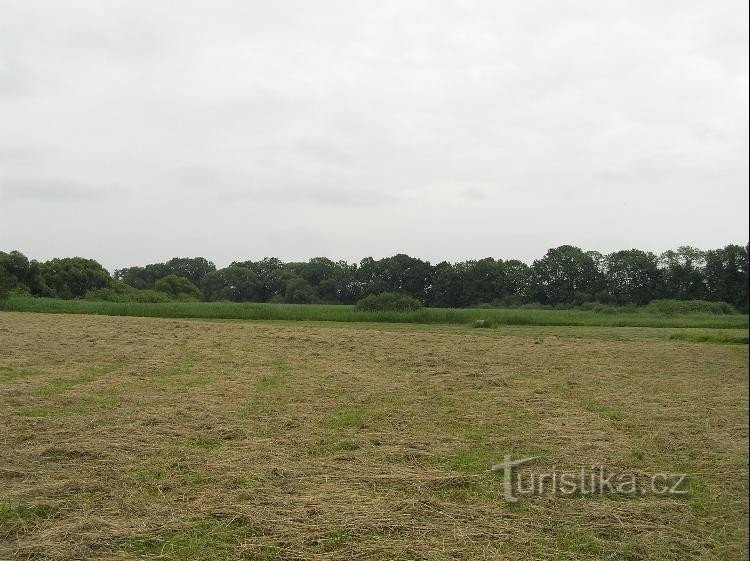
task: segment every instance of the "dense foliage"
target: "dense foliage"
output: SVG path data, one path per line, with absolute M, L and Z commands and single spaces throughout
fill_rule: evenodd
M 78 257 L 58 259 L 43 262 L 31 261 L 19 252 L 0 253 L 0 297 L 13 292 L 38 296 L 148 302 L 161 300 L 198 299 L 210 301 L 311 303 L 354 303 L 370 295 L 389 292 L 407 295 L 430 307 L 514 306 L 533 303 L 551 306 L 567 306 L 596 303 L 604 305 L 643 305 L 662 299 L 724 302 L 746 313 L 748 306 L 748 246 L 733 245 L 707 251 L 685 246 L 659 255 L 635 249 L 620 251 L 605 255 L 568 245 L 553 248 L 530 265 L 520 261 L 489 258 L 454 263 L 444 262 L 434 264 L 402 254 L 382 259 L 365 258 L 357 264 L 317 257 L 305 262 L 283 262 L 275 257 L 255 261 L 236 261 L 221 270 L 204 258 L 174 258 L 166 262 L 115 270 L 113 277 L 95 261 Z
M 422 308 L 422 303 L 417 299 L 402 293 L 384 292 L 377 294 L 371 294 L 362 299 L 357 302 L 356 309 L 363 311 L 385 311 L 408 312 L 417 310 Z

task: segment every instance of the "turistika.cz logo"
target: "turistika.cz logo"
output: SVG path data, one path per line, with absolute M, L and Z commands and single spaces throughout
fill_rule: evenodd
M 520 497 L 528 497 L 546 495 L 571 497 L 581 496 L 614 494 L 623 495 L 687 495 L 687 474 L 662 472 L 653 474 L 647 474 L 639 472 L 621 472 L 610 470 L 602 465 L 595 465 L 564 471 L 553 470 L 540 473 L 519 469 L 539 458 L 530 457 L 514 460 L 507 454 L 502 463 L 493 465 L 489 470 L 503 474 L 503 496 L 505 501 L 513 503 L 518 501 Z

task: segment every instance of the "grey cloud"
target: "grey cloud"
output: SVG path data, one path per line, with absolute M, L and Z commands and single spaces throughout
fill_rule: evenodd
M 373 186 L 365 185 L 353 178 L 350 184 L 342 186 L 340 177 L 330 173 L 320 173 L 302 178 L 295 181 L 280 181 L 267 174 L 255 176 L 230 172 L 224 169 L 204 166 L 185 166 L 174 171 L 170 183 L 177 182 L 179 186 L 176 191 L 196 196 L 205 195 L 216 201 L 232 204 L 240 203 L 249 204 L 285 204 L 291 207 L 312 203 L 317 205 L 352 206 L 351 207 L 394 204 L 403 200 L 404 197 Z M 316 146 L 313 150 L 320 148 L 322 158 L 329 154 L 326 148 Z M 300 175 L 300 173 L 289 173 L 289 175 Z
M 0 0 L 0 234 L 5 243 L 45 255 L 50 232 L 56 232 L 56 251 L 91 255 L 115 267 L 151 251 L 155 238 L 166 253 L 189 254 L 201 251 L 221 264 L 247 252 L 248 238 L 259 255 L 301 258 L 321 254 L 350 259 L 407 251 L 434 260 L 486 256 L 534 258 L 554 244 L 567 242 L 602 251 L 637 246 L 654 250 L 681 244 L 704 246 L 747 240 L 748 70 L 747 3 L 740 0 L 603 3 L 597 0 L 493 2 L 335 0 L 321 4 L 290 0 L 268 3 L 225 0 L 209 3 Z M 107 244 L 62 227 L 57 204 L 86 202 L 89 221 L 103 216 Z M 629 195 L 628 229 L 619 229 L 593 216 L 610 216 L 625 192 Z M 33 208 L 42 226 L 30 231 L 15 208 Z M 137 236 L 130 220 L 117 220 L 120 213 L 138 220 Z M 342 222 L 353 235 L 341 237 Z M 709 225 L 706 216 L 723 216 Z
M 460 193 L 465 198 L 470 200 L 479 201 L 485 200 L 487 198 L 486 194 L 483 190 L 474 187 L 470 187 L 465 189 Z
M 47 180 L 0 180 L 0 200 L 7 203 L 15 201 L 30 201 L 40 203 L 61 203 L 97 200 L 103 200 L 108 198 L 108 192 L 96 187 L 73 183 L 65 181 Z

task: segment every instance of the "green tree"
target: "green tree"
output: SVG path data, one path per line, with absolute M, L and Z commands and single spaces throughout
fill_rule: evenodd
M 543 258 L 535 261 L 532 266 L 532 289 L 534 298 L 543 304 L 577 303 L 593 296 L 602 282 L 601 276 L 593 257 L 577 247 L 564 245 L 549 250 Z
M 143 266 L 136 266 L 115 270 L 114 274 L 114 278 L 121 281 L 130 286 L 137 289 L 152 289 L 157 281 L 170 273 L 165 263 L 156 263 Z
M 10 291 L 18 287 L 23 281 L 27 274 L 29 266 L 28 259 L 21 253 L 17 251 L 11 251 L 10 253 L 0 252 L 0 299 L 4 299 L 8 297 Z
M 444 307 L 453 308 L 462 306 L 463 284 L 463 276 L 457 267 L 446 261 L 442 261 L 433 268 L 432 279 L 430 305 L 437 307 Z
M 0 263 L 0 300 L 8 299 L 7 298 L 11 290 L 16 287 L 17 283 L 17 279 L 7 271 L 4 267 L 2 263 Z
M 705 256 L 706 260 L 704 271 L 708 299 L 726 301 L 747 314 L 748 308 L 748 245 L 744 247 L 732 244 L 720 249 L 708 251 Z
M 492 258 L 485 258 L 477 261 L 467 261 L 462 264 L 463 272 L 463 285 L 461 301 L 461 306 L 468 306 L 496 301 L 505 293 L 505 272 L 502 261 L 497 261 Z
M 292 275 L 286 268 L 286 266 L 280 259 L 272 257 L 266 257 L 261 260 L 256 262 L 250 261 L 238 262 L 234 262 L 229 266 L 237 266 L 249 269 L 255 273 L 261 285 L 261 290 L 259 301 L 268 301 L 276 297 L 283 296 L 284 291 L 287 281 Z
M 632 303 L 643 305 L 663 295 L 663 280 L 657 258 L 653 253 L 633 249 L 614 252 L 606 257 L 607 292 L 613 297 L 614 301 L 621 304 Z
M 255 272 L 245 267 L 230 264 L 230 266 L 207 274 L 204 278 L 201 286 L 204 297 L 207 301 L 228 300 L 237 302 L 252 301 L 259 301 L 262 295 L 262 284 Z
M 171 259 L 164 264 L 166 270 L 169 274 L 186 278 L 196 287 L 200 285 L 203 279 L 208 273 L 216 271 L 216 267 L 214 263 L 202 257 L 184 258 L 175 257 Z
M 165 293 L 174 298 L 180 300 L 200 300 L 201 296 L 201 291 L 188 278 L 175 275 L 168 275 L 155 282 L 154 290 Z
M 305 304 L 320 302 L 320 299 L 314 288 L 303 278 L 299 277 L 295 277 L 288 280 L 285 290 L 284 300 L 286 303 Z
M 115 279 L 120 280 L 135 288 L 142 289 L 153 289 L 158 280 L 169 275 L 173 275 L 186 278 L 195 285 L 199 286 L 207 274 L 216 270 L 215 264 L 202 257 L 186 258 L 175 257 L 164 263 L 155 263 L 142 266 L 135 266 L 116 270 L 114 274 Z
M 672 299 L 691 300 L 698 300 L 707 298 L 704 271 L 706 264 L 706 252 L 689 246 L 681 246 L 676 251 L 670 250 L 662 254 L 659 259 L 659 264 L 663 274 L 664 290 L 665 296 Z
M 40 274 L 44 283 L 52 295 L 62 298 L 81 298 L 90 290 L 108 287 L 112 280 L 108 272 L 95 260 L 78 257 L 56 258 L 45 262 L 40 265 Z
M 325 257 L 315 257 L 304 263 L 291 263 L 286 266 L 297 275 L 309 283 L 324 301 L 350 303 L 354 301 L 354 274 L 357 267 L 344 261 L 335 262 Z
M 501 298 L 505 301 L 509 303 L 521 304 L 529 301 L 529 293 L 531 289 L 532 275 L 531 268 L 524 262 L 517 260 L 508 260 L 503 262 L 503 266 L 505 282 L 504 291 Z
M 356 272 L 354 283 L 357 287 L 358 294 L 370 294 L 384 292 L 403 292 L 408 294 L 424 303 L 428 301 L 430 289 L 432 282 L 432 268 L 428 262 L 402 254 L 398 254 L 391 257 L 379 260 L 369 257 L 362 260 Z

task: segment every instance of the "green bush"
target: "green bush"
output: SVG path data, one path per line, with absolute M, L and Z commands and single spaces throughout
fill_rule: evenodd
M 703 300 L 675 300 L 662 299 L 651 301 L 644 309 L 646 312 L 671 316 L 676 315 L 696 313 L 705 313 L 717 315 L 729 315 L 737 313 L 735 309 L 729 304 L 725 302 L 711 302 Z
M 384 311 L 407 312 L 414 311 L 422 308 L 422 303 L 418 300 L 408 295 L 399 293 L 389 292 L 384 292 L 377 294 L 372 294 L 358 301 L 356 305 L 356 309 L 362 311 Z
M 154 290 L 164 293 L 175 299 L 183 301 L 196 301 L 201 299 L 201 293 L 198 287 L 185 277 L 170 274 L 156 281 L 154 286 Z
M 142 290 L 136 290 L 128 296 L 130 299 L 126 301 L 140 303 L 162 303 L 171 301 L 169 295 L 159 291 L 147 289 Z
M 102 288 L 88 291 L 85 296 L 85 300 L 114 302 L 125 303 L 129 302 L 144 303 L 159 303 L 170 302 L 171 298 L 165 293 L 154 290 L 141 290 L 133 288 L 119 281 L 115 281 L 110 288 Z

